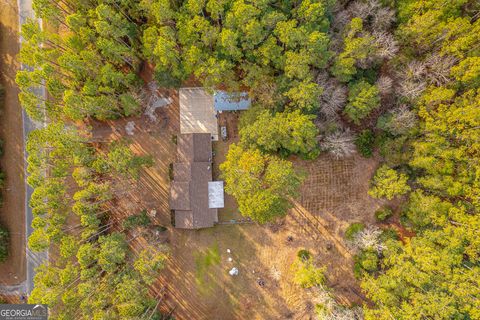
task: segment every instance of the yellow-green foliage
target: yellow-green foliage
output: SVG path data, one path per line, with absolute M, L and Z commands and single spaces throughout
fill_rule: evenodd
M 368 116 L 370 112 L 379 107 L 380 103 L 380 100 L 378 88 L 374 85 L 370 84 L 364 80 L 362 80 L 354 83 L 350 86 L 348 98 L 348 103 L 345 108 L 344 112 L 355 124 L 359 124 L 361 120 Z
M 279 152 L 286 155 L 297 154 L 311 158 L 319 154 L 317 140 L 318 130 L 313 121 L 316 116 L 303 114 L 298 110 L 291 112 L 281 112 L 274 115 L 266 110 L 259 114 L 255 121 L 240 130 L 241 140 L 242 144 L 246 146 L 253 146 L 265 152 Z
M 391 242 L 383 252 L 382 269 L 378 277 L 366 275 L 361 285 L 376 306 L 365 308 L 365 320 L 402 319 L 480 319 L 479 290 L 478 284 L 480 243 L 478 235 L 479 226 L 480 188 L 480 130 L 480 116 L 479 63 L 480 20 L 475 17 L 480 9 L 479 1 L 461 0 L 447 1 L 440 5 L 434 0 L 402 0 L 398 2 L 400 23 L 397 32 L 407 50 L 400 60 L 405 59 L 407 64 L 413 60 L 421 61 L 435 55 L 455 61 L 455 65 L 445 72 L 447 78 L 433 83 L 427 80 L 436 75 L 433 69 L 420 76 L 430 84 L 415 106 L 420 119 L 420 131 L 412 143 L 413 153 L 408 162 L 414 170 L 413 184 L 424 190 L 414 190 L 403 212 L 405 220 L 417 233 L 403 244 Z
M 325 282 L 325 275 L 326 267 L 319 268 L 315 266 L 311 257 L 304 259 L 297 257 L 296 261 L 292 265 L 292 271 L 294 272 L 294 276 L 293 281 L 298 285 L 304 288 L 308 288 L 321 285 Z
M 393 197 L 398 195 L 402 195 L 411 190 L 407 183 L 408 178 L 404 173 L 399 173 L 393 169 L 390 168 L 386 165 L 382 165 L 376 172 L 372 180 L 372 184 L 368 192 L 372 197 L 377 198 L 385 197 L 389 200 L 393 199 Z
M 225 162 L 219 166 L 226 183 L 225 191 L 235 197 L 239 205 L 239 210 L 242 215 L 249 217 L 258 222 L 263 223 L 270 221 L 278 217 L 284 216 L 291 205 L 287 198 L 297 196 L 297 190 L 301 182 L 302 178 L 295 170 L 292 163 L 272 155 L 264 155 L 257 149 L 245 149 L 238 145 L 232 144 L 229 149 Z

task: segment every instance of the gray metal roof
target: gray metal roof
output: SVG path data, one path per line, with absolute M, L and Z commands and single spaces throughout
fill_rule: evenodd
M 216 91 L 214 94 L 214 109 L 217 111 L 226 111 L 245 110 L 249 108 L 251 104 L 251 100 L 246 92 L 237 92 L 231 93 L 224 91 Z

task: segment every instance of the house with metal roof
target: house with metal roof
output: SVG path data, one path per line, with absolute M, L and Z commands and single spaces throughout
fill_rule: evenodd
M 224 204 L 223 181 L 212 181 L 212 146 L 210 133 L 191 133 L 179 135 L 177 141 L 177 162 L 173 164 L 173 179 L 170 190 L 170 209 L 173 210 L 175 217 L 175 228 L 196 229 L 211 227 L 218 221 L 218 208 L 223 208 Z

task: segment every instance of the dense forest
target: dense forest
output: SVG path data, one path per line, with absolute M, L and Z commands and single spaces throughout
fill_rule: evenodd
M 371 197 L 390 199 L 403 195 L 401 223 L 415 235 L 403 241 L 391 230 L 380 232 L 356 226 L 350 230 L 352 240 L 356 234 L 371 240 L 359 243 L 354 270 L 372 304 L 364 305 L 364 319 L 480 319 L 480 236 L 480 200 L 480 4 L 473 0 L 440 1 L 436 0 L 360 0 L 350 1 L 316 0 L 291 1 L 201 0 L 108 0 L 104 1 L 68 0 L 33 0 L 35 12 L 44 20 L 43 29 L 33 20 L 23 26 L 20 59 L 32 69 L 17 72 L 21 103 L 32 119 L 49 122 L 45 128 L 33 131 L 27 142 L 29 183 L 35 189 L 31 200 L 35 230 L 28 242 L 31 249 L 40 252 L 52 246 L 58 248 L 61 258 L 39 268 L 30 302 L 50 304 L 54 319 L 133 319 L 155 317 L 156 301 L 148 289 L 167 258 L 167 253 L 148 249 L 135 256 L 129 249 L 128 225 L 112 233 L 109 227 L 116 218 L 110 214 L 109 203 L 123 192 L 115 180 L 134 181 L 142 167 L 151 165 L 151 158 L 135 156 L 124 141 L 116 141 L 99 150 L 79 124 L 91 119 L 106 120 L 139 114 L 143 105 L 139 94 L 143 85 L 139 74 L 146 62 L 155 65 L 155 80 L 163 87 L 177 88 L 191 79 L 209 89 L 247 90 L 254 104 L 240 118 L 240 142 L 232 145 L 221 168 L 228 192 L 236 198 L 241 213 L 262 224 L 286 215 L 304 177 L 291 163 L 291 157 L 314 159 L 325 152 L 340 160 L 357 152 L 367 158 L 378 152 L 383 161 L 372 178 L 369 193 Z M 65 224 L 70 213 L 78 216 L 82 224 L 69 230 Z M 319 306 L 318 317 L 333 320 L 331 312 Z M 376 218 L 383 219 L 391 214 L 386 207 Z M 47 96 L 38 95 L 38 86 L 46 86 Z M 310 270 L 314 277 L 320 277 L 316 269 Z M 308 262 L 298 268 L 310 268 Z M 298 278 L 302 286 L 309 284 Z

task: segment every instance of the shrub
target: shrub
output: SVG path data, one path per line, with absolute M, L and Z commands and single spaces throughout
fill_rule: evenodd
M 372 181 L 372 185 L 368 192 L 369 195 L 375 198 L 379 198 L 384 197 L 390 200 L 397 195 L 402 195 L 411 190 L 407 183 L 408 178 L 405 174 L 399 173 L 386 165 L 382 165 L 376 172 L 374 176 Z
M 139 226 L 148 226 L 151 222 L 146 210 L 144 210 L 139 214 L 130 216 L 125 219 L 122 223 L 123 228 L 128 229 L 130 229 Z
M 362 251 L 354 257 L 354 273 L 357 278 L 360 278 L 364 272 L 370 273 L 378 270 L 379 259 L 376 251 L 372 249 L 367 249 Z
M 345 238 L 348 240 L 352 241 L 354 238 L 356 234 L 365 229 L 365 225 L 362 223 L 353 223 L 346 229 L 345 234 Z
M 395 136 L 404 135 L 410 132 L 415 126 L 417 121 L 415 113 L 406 106 L 403 105 L 399 107 L 386 114 L 385 114 L 378 118 L 377 123 L 377 128 L 384 130 Z
M 376 86 L 370 84 L 364 80 L 360 80 L 351 85 L 348 98 L 348 103 L 344 111 L 347 116 L 357 125 L 361 122 L 360 121 L 369 115 L 371 111 L 379 107 L 380 103 L 379 91 Z
M 368 158 L 372 156 L 375 143 L 375 138 L 374 133 L 370 130 L 366 129 L 368 130 L 363 130 L 357 137 L 355 141 L 355 144 L 360 154 L 365 157 Z
M 388 228 L 383 230 L 381 235 L 380 236 L 380 240 L 383 244 L 384 243 L 390 240 L 399 240 L 399 236 L 396 230 L 392 228 Z
M 410 162 L 409 161 L 412 157 L 412 148 L 410 144 L 410 141 L 407 136 L 402 136 L 395 138 L 386 133 L 382 133 L 384 134 L 379 135 L 376 143 L 379 147 L 379 152 L 382 157 L 387 165 L 394 167 Z
M 297 254 L 297 257 L 302 260 L 305 261 L 311 258 L 311 255 L 309 251 L 304 249 L 300 250 L 299 250 Z
M 387 219 L 391 216 L 392 216 L 393 212 L 391 208 L 387 207 L 383 207 L 375 212 L 375 216 L 379 221 L 383 221 Z
M 0 263 L 5 261 L 7 259 L 8 255 L 8 247 L 10 238 L 9 237 L 9 233 L 7 229 L 5 227 L 1 226 L 0 227 Z
M 325 267 L 317 268 L 314 264 L 311 257 L 306 260 L 299 258 L 296 260 L 292 266 L 294 273 L 294 277 L 293 281 L 295 283 L 303 288 L 309 288 L 321 285 L 325 282 L 325 275 L 324 277 Z

